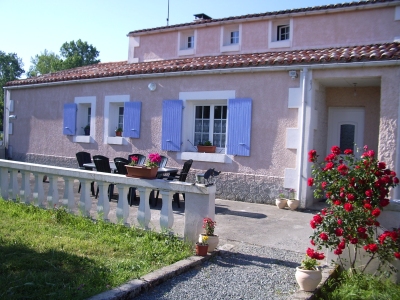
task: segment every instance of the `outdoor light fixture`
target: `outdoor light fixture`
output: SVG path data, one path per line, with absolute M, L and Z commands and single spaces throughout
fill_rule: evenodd
M 149 83 L 148 85 L 148 89 L 151 91 L 155 91 L 157 87 L 155 83 L 151 82 L 153 83 Z
M 9 119 L 17 119 L 17 115 L 9 115 Z
M 293 79 L 297 78 L 298 76 L 297 71 L 293 70 L 290 70 L 289 72 L 289 76 Z

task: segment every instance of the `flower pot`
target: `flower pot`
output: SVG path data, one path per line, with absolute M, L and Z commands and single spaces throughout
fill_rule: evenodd
M 122 132 L 121 131 L 117 131 L 115 132 L 116 136 L 120 136 L 121 137 L 122 136 Z
M 297 266 L 295 276 L 296 280 L 300 287 L 300 289 L 306 291 L 311 292 L 315 290 L 322 279 L 322 272 L 320 269 L 316 270 L 305 270 Z
M 204 245 L 197 243 L 196 244 L 196 255 L 199 256 L 206 256 L 208 251 L 208 245 Z
M 287 204 L 290 209 L 293 210 L 297 209 L 297 208 L 299 205 L 300 201 L 296 199 L 289 199 L 288 201 L 287 199 Z
M 146 179 L 155 179 L 157 174 L 158 168 L 159 167 L 152 167 L 152 168 L 144 166 L 132 166 L 126 165 L 127 172 L 126 176 L 128 177 L 132 177 Z
M 285 206 L 286 208 L 287 202 L 288 199 L 282 198 L 276 198 L 276 205 L 279 209 L 283 209 Z
M 216 146 L 207 146 L 199 145 L 197 146 L 198 152 L 205 153 L 215 153 L 216 149 Z
M 90 128 L 84 128 L 84 132 L 85 136 L 89 136 L 90 134 Z
M 217 235 L 208 235 L 208 242 L 207 240 L 208 246 L 208 252 L 213 252 L 217 246 L 219 242 L 219 236 Z M 199 237 L 199 242 L 202 242 L 202 237 L 206 235 L 204 234 L 200 234 Z

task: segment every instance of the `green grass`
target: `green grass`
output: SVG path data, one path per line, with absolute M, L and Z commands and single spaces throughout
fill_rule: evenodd
M 318 299 L 331 300 L 400 300 L 400 286 L 385 278 L 367 274 L 357 274 L 351 275 L 346 272 L 342 272 L 337 279 L 332 279 L 322 288 L 321 295 Z
M 128 281 L 142 276 L 150 272 L 190 256 L 193 254 L 193 249 L 175 236 L 137 229 L 100 221 L 95 221 L 67 213 L 64 209 L 57 209 L 45 210 L 34 206 L 0 200 L 0 299 L 83 299 L 120 285 Z

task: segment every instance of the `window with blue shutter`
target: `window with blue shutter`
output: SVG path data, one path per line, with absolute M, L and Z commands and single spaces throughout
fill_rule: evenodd
M 243 156 L 250 156 L 251 127 L 252 99 L 248 98 L 239 98 L 235 99 L 228 99 L 228 119 L 227 154 Z
M 63 119 L 63 134 L 66 135 L 75 135 L 76 133 L 76 124 L 77 104 L 75 103 L 66 103 L 68 104 L 64 104 Z
M 125 102 L 124 105 L 123 136 L 126 137 L 135 138 L 139 138 L 140 136 L 140 127 L 141 111 L 141 107 L 142 103 L 140 102 Z
M 182 139 L 182 120 L 183 100 L 163 100 L 162 125 L 162 141 L 161 146 L 162 150 L 171 151 L 180 151 L 181 147 Z

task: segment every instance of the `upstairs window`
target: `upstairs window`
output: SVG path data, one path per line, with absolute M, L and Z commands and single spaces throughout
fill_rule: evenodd
M 290 29 L 289 25 L 280 25 L 278 26 L 277 27 L 277 41 L 289 40 L 289 30 Z
M 233 44 L 238 44 L 239 42 L 239 31 L 234 31 L 230 33 L 230 43 Z
M 189 36 L 187 39 L 187 47 L 188 49 L 193 48 L 194 48 L 194 36 Z
M 196 30 L 190 30 L 188 31 L 179 32 L 178 35 L 178 56 L 192 55 L 195 54 L 195 50 L 196 42 L 195 43 L 196 37 Z

